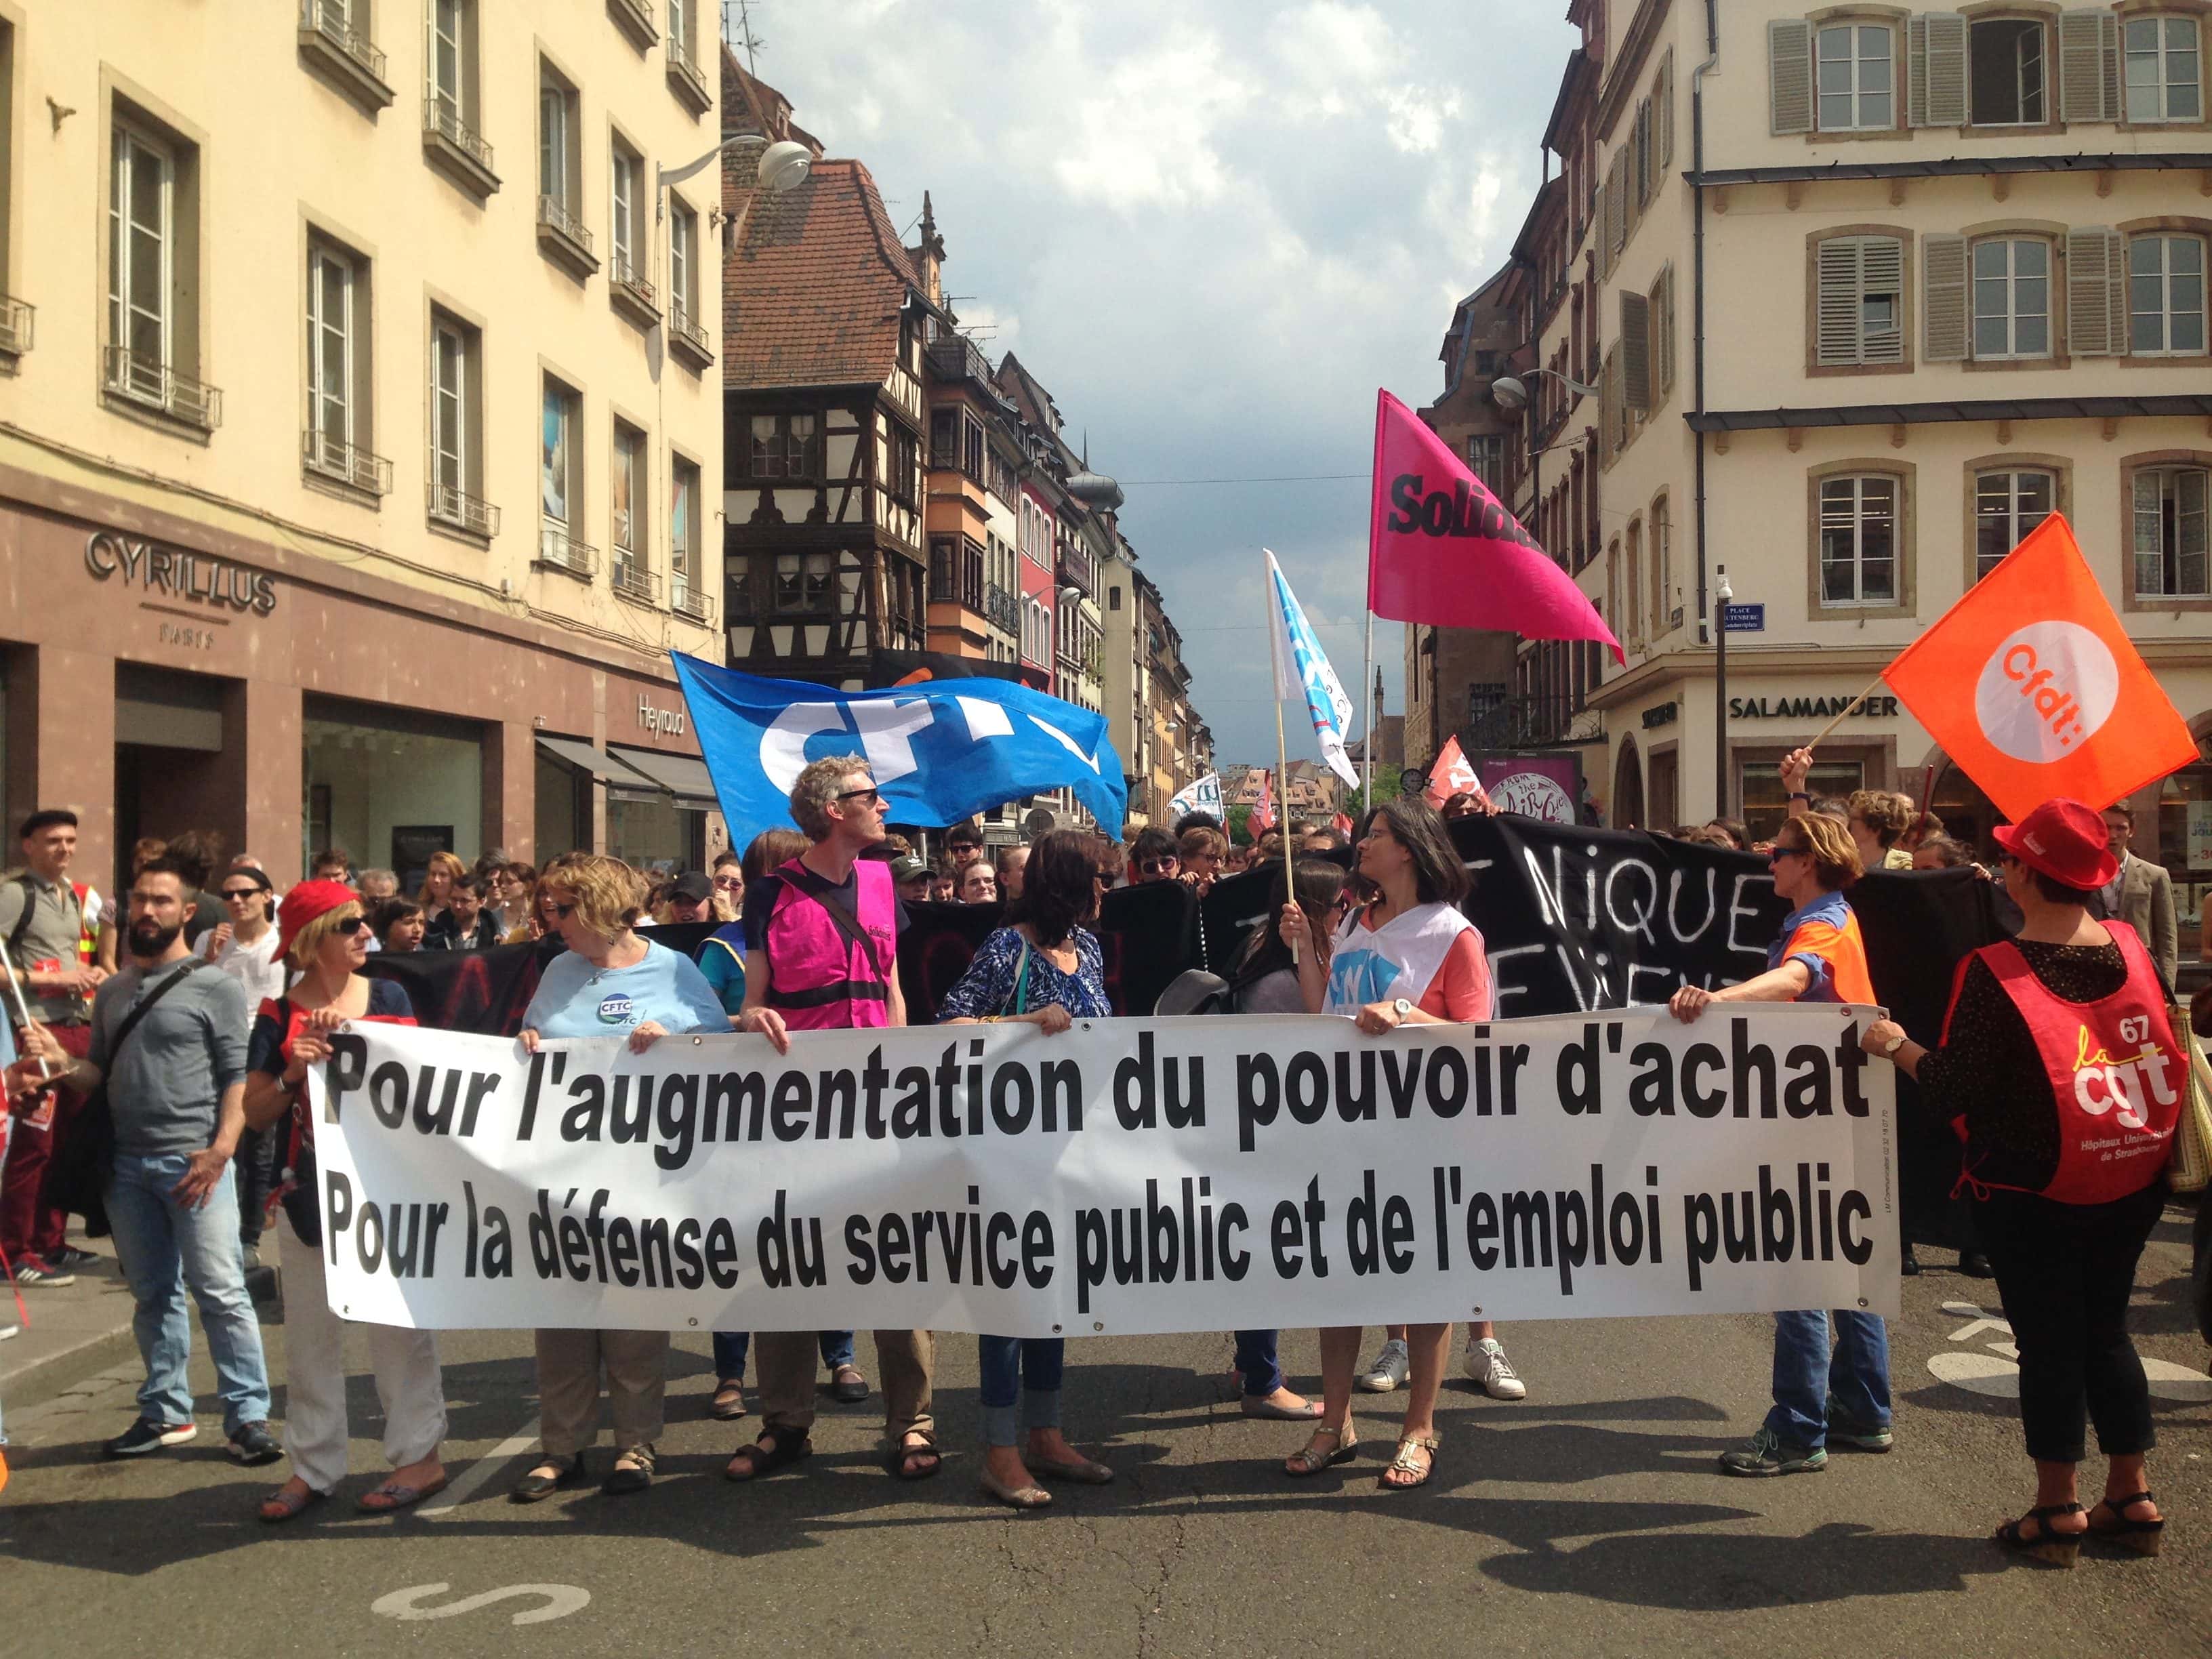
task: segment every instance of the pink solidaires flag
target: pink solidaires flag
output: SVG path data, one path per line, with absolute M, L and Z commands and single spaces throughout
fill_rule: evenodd
M 1378 392 L 1371 511 L 1369 609 L 1387 620 L 1514 633 L 1533 639 L 1601 641 L 1625 664 L 1623 649 L 1591 602 L 1488 489 L 1413 411 L 1386 391 Z

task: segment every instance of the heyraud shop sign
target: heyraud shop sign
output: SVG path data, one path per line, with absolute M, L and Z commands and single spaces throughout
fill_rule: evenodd
M 94 579 L 104 582 L 119 578 L 125 586 L 209 606 L 267 616 L 276 607 L 276 588 L 272 576 L 217 556 L 174 550 L 107 532 L 94 532 L 87 539 L 84 561 Z

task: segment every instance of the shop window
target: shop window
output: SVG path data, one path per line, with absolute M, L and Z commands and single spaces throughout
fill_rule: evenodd
M 1789 793 L 1779 774 L 1779 755 L 1739 755 L 1735 760 L 1735 799 L 1754 840 L 1771 840 L 1788 815 Z M 1866 764 L 1863 760 L 1839 758 L 1830 754 L 1814 763 L 1805 787 L 1816 800 L 1827 796 L 1847 798 L 1853 791 L 1866 787 Z
M 2158 467 L 2136 470 L 2132 483 L 2135 588 L 2137 599 L 2207 597 L 2212 591 L 2208 585 L 2208 482 L 2212 474 L 2199 467 Z
M 2129 349 L 2133 355 L 2201 356 L 2207 349 L 2205 240 L 2185 235 L 2141 235 L 2129 241 Z
M 303 702 L 303 785 L 308 808 L 302 816 L 325 843 L 348 848 L 360 864 L 385 865 L 399 872 L 407 891 L 419 884 L 430 850 L 452 850 L 468 862 L 480 852 L 484 770 L 481 726 L 394 708 L 309 695 Z
M 2054 474 L 2041 471 L 2004 471 L 1979 473 L 1975 481 L 1975 581 L 1985 577 L 2022 539 L 2055 510 L 2057 481 Z
M 1972 22 L 1968 35 L 1971 120 L 1975 126 L 2039 125 L 2046 121 L 2046 58 L 2044 24 L 2033 19 L 2000 18 Z
M 2181 961 L 2205 960 L 2207 940 L 2202 927 L 2212 902 L 2212 763 L 2202 760 L 2167 776 L 2159 787 L 2156 848 L 2138 847 L 2139 853 L 2163 864 L 2172 875 Z
M 2124 26 L 2125 118 L 2131 124 L 2192 122 L 2203 118 L 2199 24 L 2196 18 L 2168 15 L 2127 19 Z
M 1869 475 L 1832 477 L 1821 481 L 1819 487 L 1819 593 L 1821 605 L 1837 607 L 1894 605 L 1898 597 L 1897 578 L 1899 480 L 1893 477 Z

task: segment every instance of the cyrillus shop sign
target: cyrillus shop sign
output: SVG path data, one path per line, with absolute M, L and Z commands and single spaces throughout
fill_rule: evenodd
M 106 532 L 95 532 L 88 538 L 84 556 L 87 567 L 96 580 L 105 581 L 119 577 L 125 586 L 212 606 L 266 616 L 275 610 L 277 597 L 274 577 L 221 557 L 173 550 Z

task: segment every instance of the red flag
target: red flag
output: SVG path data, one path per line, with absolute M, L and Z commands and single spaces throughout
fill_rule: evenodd
M 1340 811 L 1334 815 L 1332 820 L 1333 827 L 1349 837 L 1356 827 L 1353 820 L 1348 814 Z
M 1625 653 L 1589 600 L 1489 490 L 1412 411 L 1386 391 L 1378 392 L 1370 529 L 1369 609 L 1384 619 L 1515 633 L 1527 638 L 1603 641 L 1625 665 Z
M 1886 669 L 1883 678 L 1960 768 L 2015 823 L 2050 799 L 2070 796 L 2098 811 L 2197 759 L 2197 745 L 2183 720 L 2128 638 L 2063 518 L 2053 514 Z
M 1261 834 L 1274 827 L 1276 821 L 1273 795 L 1272 774 L 1264 771 L 1261 774 L 1261 786 L 1260 798 L 1249 811 L 1246 823 L 1248 833 L 1255 844 Z
M 1482 799 L 1485 795 L 1474 769 L 1467 760 L 1455 736 L 1449 737 L 1430 768 L 1425 797 L 1431 805 L 1440 809 L 1454 794 L 1465 792 Z

